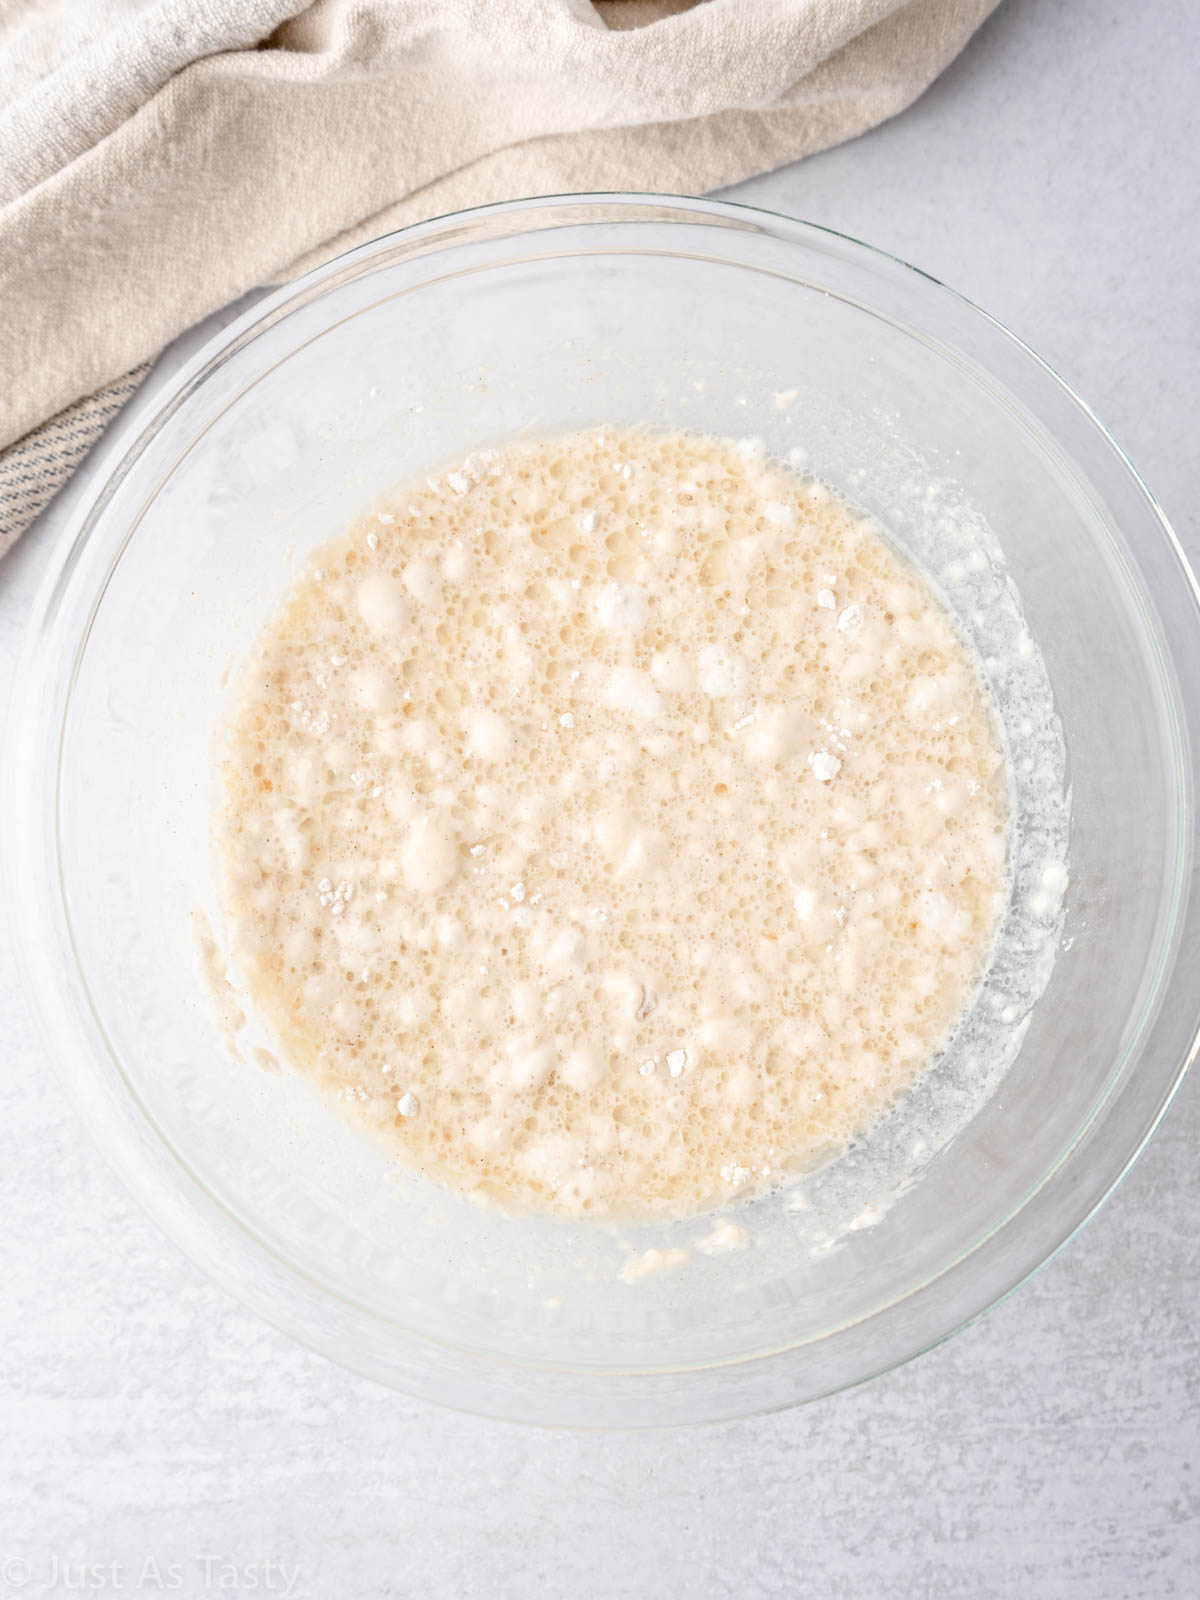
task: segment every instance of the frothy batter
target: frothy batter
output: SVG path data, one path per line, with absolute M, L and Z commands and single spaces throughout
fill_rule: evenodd
M 872 524 L 745 442 L 611 429 L 482 453 L 410 490 L 319 552 L 260 642 L 227 742 L 222 846 L 227 904 L 243 976 L 295 1062 L 384 1128 L 405 1160 L 442 1179 L 510 1201 L 569 1212 L 682 1213 L 779 1181 L 837 1148 L 869 1124 L 936 1054 L 978 982 L 1006 893 L 1006 771 L 980 678 L 945 609 Z

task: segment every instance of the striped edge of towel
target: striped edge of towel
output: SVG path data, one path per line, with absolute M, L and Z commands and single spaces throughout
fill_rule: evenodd
M 68 407 L 0 453 L 0 558 L 4 555 L 63 486 L 141 384 L 153 365 L 148 361 L 112 383 Z

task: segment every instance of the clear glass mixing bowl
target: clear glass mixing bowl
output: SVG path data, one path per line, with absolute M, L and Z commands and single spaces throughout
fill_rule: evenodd
M 1197 1039 L 1200 921 L 1192 865 L 1200 721 L 1200 618 L 1195 581 L 1156 504 L 1095 418 L 1035 356 L 987 317 L 929 278 L 860 244 L 796 221 L 718 203 L 628 195 L 528 201 L 441 219 L 364 246 L 275 294 L 227 330 L 174 381 L 152 421 L 78 516 L 39 599 L 19 677 L 6 770 L 9 901 L 31 989 L 69 1092 L 112 1165 L 166 1232 L 215 1278 L 277 1325 L 366 1375 L 454 1406 L 532 1421 L 582 1425 L 670 1423 L 737 1416 L 813 1398 L 878 1373 L 930 1346 L 1001 1298 L 1061 1246 L 1115 1185 L 1162 1115 Z M 763 437 L 774 451 L 803 442 L 815 472 L 881 518 L 903 545 L 928 513 L 928 484 L 947 483 L 998 539 L 1049 673 L 1066 738 L 1072 796 L 1071 876 L 1063 939 L 1050 981 L 1000 1088 L 878 1219 L 827 1250 L 809 1248 L 800 1215 L 778 1206 L 752 1220 L 753 1247 L 630 1287 L 614 1277 L 626 1250 L 690 1240 L 695 1227 L 617 1228 L 496 1215 L 400 1173 L 293 1077 L 231 1060 L 196 961 L 191 908 L 214 905 L 209 832 L 212 733 L 229 665 L 245 653 L 306 551 L 407 477 L 518 432 L 636 421 Z

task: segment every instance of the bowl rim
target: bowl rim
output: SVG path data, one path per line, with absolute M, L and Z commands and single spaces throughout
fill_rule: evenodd
M 133 1094 L 125 1105 L 106 1092 L 93 1068 L 95 1040 L 62 1000 L 70 984 L 88 994 L 88 981 L 77 958 L 69 975 L 38 956 L 61 945 L 49 904 L 56 896 L 36 892 L 49 829 L 59 870 L 59 808 L 42 808 L 33 778 L 46 773 L 45 732 L 36 725 L 50 685 L 63 694 L 64 666 L 54 635 L 83 554 L 113 495 L 161 429 L 222 363 L 286 313 L 336 288 L 340 275 L 403 242 L 435 241 L 436 250 L 463 242 L 460 230 L 488 218 L 533 218 L 556 209 L 614 208 L 604 222 L 644 222 L 647 207 L 696 224 L 731 222 L 811 245 L 836 241 L 869 267 L 923 281 L 922 292 L 946 297 L 1009 350 L 1096 435 L 1111 467 L 1127 478 L 1160 535 L 1191 607 L 1191 622 L 1200 620 L 1200 586 L 1177 536 L 1148 487 L 1099 418 L 1054 369 L 1004 325 L 929 273 L 851 236 L 763 208 L 731 202 L 651 193 L 598 192 L 497 202 L 422 221 L 362 243 L 263 297 L 210 339 L 145 404 L 141 428 L 119 427 L 101 445 L 103 467 L 67 522 L 37 591 L 13 685 L 3 778 L 5 807 L 13 825 L 4 831 L 3 866 L 18 965 L 48 1053 L 76 1111 L 121 1182 L 164 1232 L 207 1274 L 282 1331 L 357 1372 L 393 1380 L 350 1359 L 339 1340 L 310 1335 L 274 1293 L 272 1273 L 261 1271 L 273 1248 L 225 1205 L 170 1145 Z M 525 1404 L 511 1377 L 552 1372 L 607 1391 L 672 1374 L 687 1383 L 735 1367 L 773 1373 L 778 1398 L 745 1403 L 688 1405 L 688 1415 L 651 1416 L 638 1426 L 759 1415 L 865 1382 L 932 1348 L 1007 1298 L 1066 1246 L 1118 1186 L 1158 1127 L 1200 1046 L 1200 998 L 1180 1058 L 1163 1072 L 1136 1134 L 1110 1159 L 1104 1181 L 1057 1214 L 1068 1219 L 1003 1273 L 1001 1286 L 982 1295 L 957 1295 L 949 1311 L 854 1377 L 798 1394 L 781 1367 L 802 1357 L 811 1340 L 731 1360 L 634 1372 L 520 1360 L 475 1349 L 461 1352 L 481 1368 L 509 1374 L 460 1409 L 525 1421 L 558 1422 Z M 915 1306 L 1010 1230 L 1075 1160 L 1089 1120 L 1051 1169 L 993 1230 L 899 1299 Z M 84 627 L 67 629 L 71 650 L 64 697 L 69 700 L 86 640 L 108 578 L 91 599 Z M 441 1353 L 454 1346 L 353 1304 L 354 1315 Z M 451 1405 L 436 1383 L 394 1382 L 393 1386 Z M 1193 840 L 1185 825 L 1176 870 L 1186 887 Z M 293 1263 L 275 1256 L 289 1277 L 305 1279 L 325 1298 L 335 1294 Z M 1194 782 L 1182 774 L 1182 821 L 1190 822 Z M 864 1328 L 887 1314 L 897 1301 L 875 1307 L 852 1326 Z M 1200 909 L 1192 899 L 1183 907 L 1194 937 L 1200 940 Z M 106 570 L 111 575 L 137 522 L 125 530 Z M 54 740 L 56 796 L 61 775 L 62 727 Z M 164 1163 L 185 1181 L 177 1188 L 161 1181 Z M 1170 972 L 1177 976 L 1182 929 L 1177 927 Z M 518 222 L 505 237 L 532 236 L 546 227 L 521 230 Z M 567 1425 L 593 1425 L 586 1406 Z M 128 1124 L 131 1106 L 147 1127 Z M 1093 1115 L 1111 1105 L 1112 1090 Z M 93 1032 L 103 1030 L 93 1010 Z

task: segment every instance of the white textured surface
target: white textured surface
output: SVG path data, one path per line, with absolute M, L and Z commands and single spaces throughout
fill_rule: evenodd
M 1200 1189 L 1200 1079 L 1188 1081 L 1153 1145 L 1101 1217 L 1030 1286 L 950 1344 L 860 1391 L 771 1419 L 682 1433 L 594 1438 L 536 1433 L 442 1413 L 385 1392 L 292 1345 L 208 1285 L 132 1206 L 77 1126 L 38 1046 L 6 960 L 0 971 L 0 1239 L 7 1279 L 0 1307 L 0 1595 L 106 1588 L 156 1593 L 149 1557 L 182 1595 L 286 1587 L 274 1563 L 286 1562 L 297 1597 L 421 1596 L 423 1600 L 733 1596 L 1107 1600 L 1195 1595 L 1200 1564 Z M 736 196 L 822 222 L 890 249 L 961 289 L 1025 337 L 1095 405 L 1156 491 L 1196 560 L 1200 553 L 1196 500 L 1197 324 L 1200 15 L 1188 0 L 1008 0 L 952 70 L 909 114 L 851 145 L 738 189 Z M 28 602 L 66 509 L 59 503 L 0 569 L 0 677 L 7 683 Z M 79 1571 L 117 1559 L 120 1571 Z

